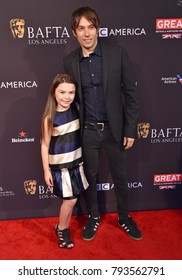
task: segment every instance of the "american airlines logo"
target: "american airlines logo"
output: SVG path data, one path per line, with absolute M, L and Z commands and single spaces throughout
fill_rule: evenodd
M 180 74 L 176 74 L 176 76 L 170 77 L 172 76 L 168 77 L 163 77 L 161 78 L 161 82 L 165 84 L 181 84 L 182 86 L 182 75 Z

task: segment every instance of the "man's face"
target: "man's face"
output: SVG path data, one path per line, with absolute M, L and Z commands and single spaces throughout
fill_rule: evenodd
M 97 44 L 98 36 L 98 31 L 91 22 L 90 22 L 84 17 L 83 16 L 80 20 L 79 24 L 75 32 L 73 32 L 73 33 L 77 40 L 83 50 L 85 49 L 88 52 L 93 52 Z

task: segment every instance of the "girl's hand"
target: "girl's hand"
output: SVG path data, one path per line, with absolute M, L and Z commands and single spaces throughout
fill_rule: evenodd
M 44 173 L 44 177 L 45 181 L 48 186 L 52 186 L 53 188 L 53 180 L 52 175 L 49 169 L 48 171 Z

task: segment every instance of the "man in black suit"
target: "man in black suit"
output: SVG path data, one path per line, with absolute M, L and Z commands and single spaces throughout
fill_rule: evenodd
M 127 207 L 127 187 L 126 164 L 126 150 L 132 147 L 136 136 L 136 128 L 139 108 L 136 90 L 136 83 L 130 61 L 126 51 L 123 47 L 105 45 L 98 40 L 99 20 L 97 13 L 89 7 L 82 7 L 73 12 L 71 22 L 72 31 L 78 42 L 80 47 L 69 54 L 63 60 L 65 71 L 74 77 L 78 83 L 78 93 L 80 105 L 80 118 L 82 130 L 83 142 L 83 151 L 85 172 L 89 183 L 89 187 L 86 192 L 89 217 L 82 233 L 82 238 L 87 241 L 92 240 L 95 236 L 97 228 L 100 223 L 100 217 L 96 185 L 99 163 L 99 152 L 101 147 L 104 148 L 107 156 L 113 181 L 117 201 L 118 219 L 118 223 L 129 236 L 136 240 L 140 240 L 142 235 L 136 224 L 129 214 Z

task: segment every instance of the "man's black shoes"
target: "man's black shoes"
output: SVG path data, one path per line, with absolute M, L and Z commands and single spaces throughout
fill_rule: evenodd
M 125 218 L 119 218 L 118 221 L 119 226 L 122 227 L 123 231 L 124 229 L 125 231 L 128 235 L 130 237 L 135 240 L 141 240 L 142 238 L 142 233 L 141 233 L 133 219 L 129 216 Z
M 119 226 L 126 232 L 128 236 L 135 240 L 141 240 L 142 238 L 142 234 L 140 230 L 138 228 L 136 224 L 133 219 L 129 216 L 128 216 L 124 218 L 119 217 L 118 222 Z M 95 218 L 91 215 L 90 214 L 86 224 L 86 225 L 83 230 L 82 235 L 82 239 L 88 241 L 92 240 L 95 236 L 96 235 L 96 231 L 100 223 L 100 217 L 95 217 Z
M 83 230 L 82 235 L 83 240 L 89 241 L 93 239 L 95 237 L 97 228 L 99 226 L 100 222 L 100 217 L 93 218 L 95 217 L 92 216 L 90 214 L 85 227 Z

